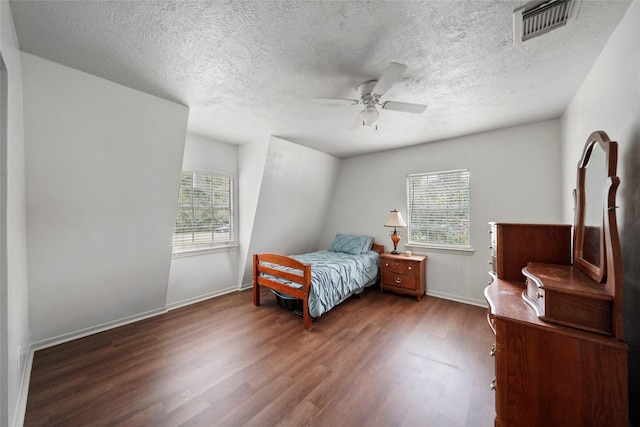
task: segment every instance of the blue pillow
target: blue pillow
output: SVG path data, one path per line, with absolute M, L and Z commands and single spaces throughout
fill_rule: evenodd
M 365 238 L 365 243 L 362 250 L 362 253 L 365 253 L 371 250 L 374 240 L 374 238 L 370 236 L 364 236 Z
M 337 233 L 335 238 L 329 250 L 336 252 L 341 252 L 356 255 L 366 252 L 370 250 L 373 242 L 373 238 L 369 236 L 357 235 L 350 235 L 341 233 Z

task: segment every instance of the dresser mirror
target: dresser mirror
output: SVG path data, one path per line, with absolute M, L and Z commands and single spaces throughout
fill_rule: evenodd
M 489 305 L 488 322 L 496 338 L 490 354 L 495 358 L 495 377 L 490 387 L 495 390 L 496 426 L 629 426 L 628 347 L 624 340 L 622 258 L 616 218 L 616 193 L 621 181 L 616 175 L 617 157 L 617 143 L 610 140 L 605 132 L 597 131 L 588 136 L 577 166 L 577 182 L 575 192 L 575 221 L 572 225 L 554 224 L 490 223 L 492 253 L 490 282 L 484 293 Z M 558 380 L 556 372 L 562 372 L 563 378 Z
M 606 230 L 605 229 L 607 222 L 605 217 L 609 207 L 607 203 L 610 184 L 610 177 L 615 177 L 616 173 L 617 153 L 617 144 L 610 141 L 604 132 L 598 131 L 591 134 L 586 144 L 578 166 L 574 239 L 574 263 L 578 269 L 582 271 L 595 281 L 601 283 L 605 280 L 607 271 Z

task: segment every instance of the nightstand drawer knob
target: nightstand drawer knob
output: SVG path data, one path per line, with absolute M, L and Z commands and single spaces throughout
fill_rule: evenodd
M 412 270 L 412 267 L 410 266 L 408 266 L 408 270 Z
M 401 279 L 396 277 L 395 280 L 394 278 L 395 283 L 399 284 L 403 282 L 402 281 Z
M 389 263 L 387 262 L 385 262 L 385 267 L 388 267 L 389 265 Z

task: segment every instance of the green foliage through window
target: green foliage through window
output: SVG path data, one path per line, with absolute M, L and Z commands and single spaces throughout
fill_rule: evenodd
M 178 201 L 175 232 L 173 242 L 174 248 L 194 246 L 214 246 L 219 243 L 223 244 L 233 242 L 234 238 L 233 209 L 233 178 L 227 175 L 201 172 L 182 171 L 181 183 Z
M 464 248 L 470 248 L 469 236 L 470 212 L 469 192 L 470 182 L 468 170 L 451 171 L 409 175 L 407 179 L 408 223 L 408 244 Z

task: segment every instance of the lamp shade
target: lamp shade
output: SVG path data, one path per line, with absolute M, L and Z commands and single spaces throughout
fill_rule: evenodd
M 374 124 L 377 120 L 379 116 L 379 114 L 374 104 L 368 104 L 364 110 L 363 111 L 363 122 L 366 126 L 370 126 Z
M 395 209 L 390 212 L 390 213 L 388 218 L 384 225 L 384 226 L 389 227 L 406 227 L 407 225 L 402 217 L 401 213 Z

